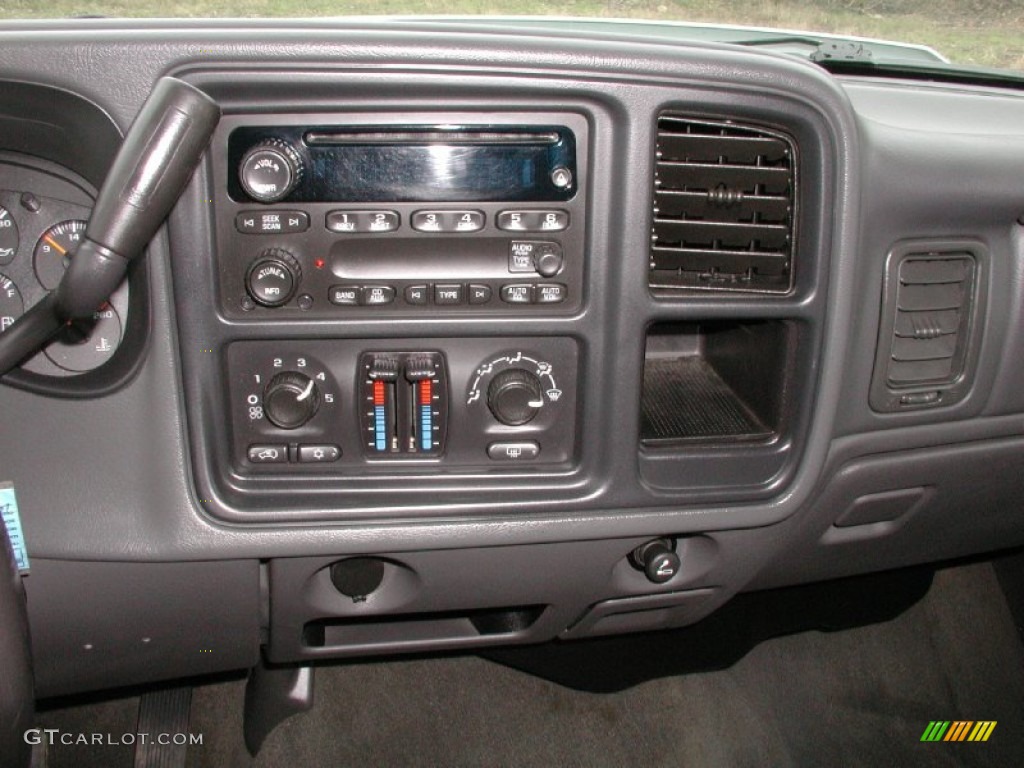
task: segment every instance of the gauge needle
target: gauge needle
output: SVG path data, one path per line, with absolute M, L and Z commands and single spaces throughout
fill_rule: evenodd
M 46 242 L 54 248 L 63 256 L 68 252 L 49 236 L 44 237 L 45 242 Z

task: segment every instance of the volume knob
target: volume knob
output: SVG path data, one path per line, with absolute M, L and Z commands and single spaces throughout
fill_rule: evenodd
M 541 382 L 532 372 L 520 368 L 510 368 L 496 374 L 489 385 L 487 399 L 489 409 L 498 421 L 508 426 L 521 426 L 531 421 L 544 404 Z
M 269 307 L 278 307 L 288 303 L 295 291 L 302 277 L 301 267 L 296 259 L 286 249 L 272 248 L 260 253 L 248 270 L 246 278 L 246 288 L 252 298 L 259 304 Z
M 239 165 L 239 180 L 246 193 L 255 200 L 265 203 L 272 203 L 284 199 L 300 182 L 305 170 L 301 154 L 290 144 L 280 139 L 267 139 L 255 145 L 246 152 Z

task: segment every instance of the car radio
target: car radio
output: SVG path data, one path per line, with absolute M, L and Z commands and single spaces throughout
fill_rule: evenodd
M 413 315 L 425 312 L 482 313 L 573 312 L 581 303 L 586 216 L 587 122 L 577 114 L 500 115 L 462 114 L 454 115 L 405 115 L 396 124 L 383 124 L 380 115 L 310 116 L 227 116 L 220 134 L 227 137 L 217 168 L 218 205 L 226 210 L 218 215 L 220 293 L 225 314 L 238 318 L 359 317 L 371 312 Z

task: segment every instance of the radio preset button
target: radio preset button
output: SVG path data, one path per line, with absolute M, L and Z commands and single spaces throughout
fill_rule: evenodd
M 535 303 L 544 304 L 560 303 L 566 300 L 567 294 L 567 285 L 556 283 L 547 283 L 535 285 Z
M 360 303 L 369 306 L 376 306 L 389 304 L 394 301 L 396 294 L 396 290 L 393 286 L 379 285 L 372 286 L 363 286 L 361 290 Z
M 413 213 L 411 219 L 411 227 L 420 232 L 466 233 L 479 231 L 483 228 L 486 220 L 485 214 L 481 211 L 469 210 L 421 210 Z
M 458 305 L 464 303 L 464 286 L 460 284 L 438 284 L 434 286 L 434 303 L 437 305 Z
M 404 291 L 404 296 L 406 303 L 413 305 L 426 305 L 428 302 L 428 285 L 412 285 L 406 287 Z
M 497 227 L 503 231 L 525 232 L 563 231 L 569 226 L 569 215 L 567 211 L 558 209 L 552 210 L 512 210 L 500 212 L 497 217 Z
M 533 303 L 533 296 L 534 286 L 531 284 L 507 284 L 502 286 L 500 292 L 502 301 L 513 304 L 528 304 Z
M 246 234 L 288 234 L 304 232 L 309 228 L 309 217 L 307 213 L 300 211 L 274 211 L 270 212 L 258 211 L 243 211 L 236 216 L 235 223 L 237 231 Z
M 362 211 L 356 210 L 337 210 L 326 213 L 326 226 L 328 230 L 340 233 L 383 233 L 398 230 L 400 223 L 400 217 L 398 212 L 387 210 Z
M 469 299 L 469 305 L 481 305 L 490 302 L 492 295 L 492 290 L 490 286 L 483 284 L 472 284 L 468 287 Z
M 350 306 L 359 304 L 360 292 L 360 287 L 351 285 L 338 285 L 330 287 L 328 296 L 330 303 L 337 305 Z
M 481 230 L 484 226 L 485 222 L 485 215 L 479 211 L 453 211 L 448 214 L 454 221 L 454 228 L 447 231 L 464 232 L 473 232 Z

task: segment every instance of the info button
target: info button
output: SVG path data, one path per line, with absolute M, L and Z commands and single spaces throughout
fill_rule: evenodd
M 491 443 L 487 449 L 488 456 L 491 460 L 508 462 L 531 461 L 538 457 L 540 450 L 539 444 L 534 441 L 517 441 L 513 442 L 499 442 Z

